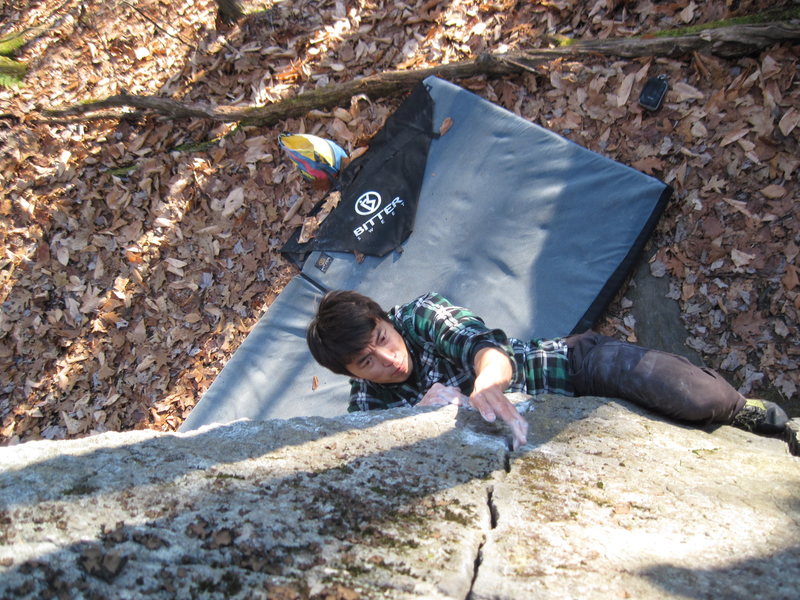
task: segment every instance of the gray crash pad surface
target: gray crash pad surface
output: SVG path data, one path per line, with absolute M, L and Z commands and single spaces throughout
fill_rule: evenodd
M 302 272 L 326 289 L 358 289 L 387 307 L 435 290 L 484 317 L 491 326 L 500 328 L 517 337 L 553 338 L 589 328 L 616 292 L 656 221 L 671 190 L 664 183 L 567 140 L 453 84 L 431 77 L 425 81 L 434 100 L 434 129 L 449 117 L 453 124 L 446 133 L 431 143 L 414 229 L 401 254 L 396 253 L 380 258 L 368 257 L 360 264 L 352 255 L 328 253 L 329 259 L 320 261 L 320 253 L 313 253 Z
M 498 327 L 515 337 L 556 337 L 589 328 L 601 314 L 626 277 L 670 196 L 670 188 L 660 181 L 582 147 L 444 80 L 429 78 L 424 80 L 434 101 L 434 129 L 446 119 L 453 120 L 450 129 L 431 143 L 413 232 L 401 251 L 359 261 L 350 253 L 312 252 L 299 275 L 279 296 L 180 428 L 184 432 L 212 422 L 228 422 L 238 418 L 284 418 L 306 415 L 329 416 L 345 412 L 349 388 L 346 378 L 332 375 L 316 365 L 306 349 L 304 331 L 324 290 L 353 288 L 374 298 L 386 308 L 434 290 L 481 315 L 491 327 Z
M 182 425 L 181 430 L 188 431 L 209 423 L 224 423 L 244 418 L 258 420 L 312 415 L 323 416 L 334 416 L 345 412 L 348 386 L 345 378 L 335 375 L 319 366 L 310 356 L 305 341 L 305 327 L 312 317 L 314 308 L 322 296 L 320 289 L 299 276 L 293 279 L 275 300 L 225 366 Z

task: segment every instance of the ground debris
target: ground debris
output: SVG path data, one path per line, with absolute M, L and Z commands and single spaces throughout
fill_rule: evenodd
M 0 113 L 14 116 L 0 132 L 0 241 L 0 367 L 5 375 L 0 390 L 0 440 L 4 443 L 140 428 L 175 430 L 273 299 L 296 272 L 278 253 L 283 243 L 304 222 L 312 236 L 311 210 L 323 198 L 284 160 L 276 141 L 282 131 L 309 132 L 333 139 L 352 153 L 364 148 L 400 100 L 357 97 L 347 106 L 290 120 L 270 129 L 158 118 L 39 123 L 31 117 L 37 110 L 125 92 L 217 105 L 262 105 L 308 89 L 387 69 L 417 68 L 469 58 L 483 52 L 545 45 L 557 37 L 596 38 L 636 34 L 733 16 L 726 2 L 656 4 L 649 2 L 544 3 L 464 2 L 445 6 L 402 2 L 328 3 L 306 12 L 295 2 L 277 3 L 235 25 L 217 30 L 215 1 L 177 2 L 165 16 L 163 3 L 153 0 L 92 5 L 47 1 L 4 3 L 0 17 L 9 29 L 51 26 L 17 53 L 31 67 L 24 88 L 0 89 Z M 800 120 L 796 46 L 780 46 L 753 57 L 730 61 L 699 55 L 686 59 L 555 61 L 533 73 L 494 82 L 478 78 L 463 83 L 469 89 L 580 144 L 660 178 L 675 187 L 675 197 L 654 236 L 658 265 L 677 282 L 675 293 L 691 335 L 689 342 L 745 392 L 792 397 L 800 384 L 796 346 L 800 308 L 797 212 Z M 644 112 L 635 101 L 646 78 L 665 73 L 672 87 L 659 113 Z M 622 302 L 617 301 L 600 329 L 630 339 L 632 323 Z M 764 2 L 748 2 L 749 13 L 773 7 Z

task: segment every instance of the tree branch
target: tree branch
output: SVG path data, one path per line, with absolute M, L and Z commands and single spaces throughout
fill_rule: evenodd
M 479 75 L 496 76 L 534 69 L 538 65 L 560 57 L 577 57 L 591 55 L 608 55 L 629 58 L 647 56 L 666 56 L 673 57 L 698 52 L 704 52 L 727 58 L 750 55 L 776 43 L 798 41 L 800 37 L 800 23 L 783 22 L 755 25 L 738 25 L 708 29 L 695 33 L 674 36 L 578 41 L 556 48 L 542 49 L 506 54 L 488 54 L 472 60 L 411 71 L 388 71 L 342 83 L 324 86 L 266 106 L 246 107 L 190 105 L 166 98 L 120 94 L 95 102 L 72 106 L 64 109 L 42 111 L 45 116 L 57 118 L 85 114 L 103 109 L 129 107 L 161 114 L 171 118 L 198 118 L 224 122 L 241 121 L 246 124 L 272 125 L 283 119 L 302 116 L 314 109 L 324 109 L 339 105 L 356 95 L 363 94 L 373 97 L 384 97 L 408 90 L 424 78 L 433 75 L 448 79 L 460 79 Z
M 674 57 L 689 54 L 693 52 L 702 52 L 726 58 L 735 58 L 750 55 L 776 43 L 787 42 L 796 42 L 800 37 L 800 22 L 776 22 L 762 24 L 734 25 L 705 29 L 692 33 L 673 35 L 667 32 L 652 36 L 598 40 L 575 41 L 560 48 L 523 54 L 541 56 L 541 52 L 565 55 L 594 53 L 629 58 L 645 56 L 663 56 Z
M 313 109 L 332 107 L 355 95 L 362 94 L 377 97 L 387 96 L 409 89 L 419 81 L 431 75 L 447 78 L 458 79 L 481 74 L 494 75 L 518 72 L 520 67 L 508 64 L 495 56 L 485 56 L 477 60 L 457 63 L 413 71 L 391 71 L 356 79 L 348 82 L 321 87 L 267 106 L 259 107 L 204 106 L 197 104 L 190 105 L 166 98 L 121 94 L 115 95 L 99 101 L 71 106 L 64 109 L 42 111 L 45 116 L 58 118 L 85 114 L 103 109 L 128 107 L 147 110 L 173 118 L 200 118 L 223 122 L 244 121 L 249 124 L 270 125 L 282 119 L 301 116 Z

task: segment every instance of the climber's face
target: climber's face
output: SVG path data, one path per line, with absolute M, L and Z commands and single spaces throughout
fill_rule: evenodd
M 348 371 L 355 377 L 381 384 L 401 383 L 407 380 L 411 374 L 412 364 L 406 344 L 403 338 L 390 322 L 379 318 L 374 329 L 369 343 L 347 366 Z

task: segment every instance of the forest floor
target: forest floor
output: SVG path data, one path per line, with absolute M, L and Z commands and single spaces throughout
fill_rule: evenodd
M 791 2 L 614 0 L 515 2 L 511 0 L 285 0 L 266 4 L 234 26 L 219 23 L 211 0 L 21 0 L 0 3 L 0 36 L 30 27 L 44 28 L 16 53 L 30 68 L 23 87 L 0 90 L 0 371 L 0 443 L 74 437 L 107 430 L 176 429 L 295 270 L 279 253 L 282 245 L 323 195 L 307 185 L 278 149 L 277 136 L 283 131 L 316 133 L 335 140 L 348 151 L 364 148 L 400 99 L 354 97 L 349 104 L 266 128 L 149 116 L 46 122 L 40 111 L 125 92 L 209 105 L 260 106 L 319 86 L 392 69 L 413 69 L 471 58 L 483 52 L 546 47 L 555 35 L 584 39 L 629 36 L 754 13 Z M 670 296 L 680 304 L 689 344 L 745 394 L 767 397 L 797 407 L 800 311 L 798 193 L 800 94 L 797 45 L 777 45 L 755 56 L 730 61 L 703 55 L 674 58 L 552 60 L 533 72 L 497 79 L 474 78 L 457 83 L 585 147 L 662 179 L 676 190 L 650 244 L 652 274 L 671 278 Z M 597 327 L 618 338 L 636 340 L 635 321 L 623 291 Z M 661 111 L 648 114 L 635 101 L 646 78 L 665 73 L 672 86 Z

